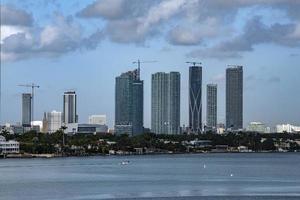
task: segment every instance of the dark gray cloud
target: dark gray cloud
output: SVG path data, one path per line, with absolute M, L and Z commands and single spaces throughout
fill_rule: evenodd
M 221 59 L 234 58 L 238 58 L 242 56 L 241 53 L 253 51 L 255 45 L 259 44 L 270 43 L 291 47 L 300 47 L 300 35 L 295 34 L 298 25 L 293 23 L 286 24 L 282 24 L 276 23 L 270 26 L 265 25 L 261 20 L 261 17 L 255 17 L 248 21 L 245 26 L 242 34 L 237 36 L 230 40 L 222 42 L 210 48 L 196 50 L 189 53 L 188 56 L 195 57 L 216 58 Z
M 33 24 L 33 20 L 32 15 L 23 10 L 18 9 L 13 6 L 0 5 L 1 17 L 1 25 L 10 25 L 17 26 L 15 25 L 22 26 L 30 26 Z

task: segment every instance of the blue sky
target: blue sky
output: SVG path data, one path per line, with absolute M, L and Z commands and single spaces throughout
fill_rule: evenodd
M 188 124 L 188 68 L 185 61 L 199 61 L 203 63 L 203 118 L 205 119 L 206 94 L 205 85 L 211 83 L 218 83 L 218 122 L 225 122 L 225 69 L 228 64 L 244 65 L 244 127 L 251 121 L 261 121 L 271 126 L 280 123 L 300 124 L 300 13 L 300 1 L 290 0 L 234 0 L 230 1 L 216 0 L 156 0 L 152 1 L 142 0 L 88 0 L 84 1 L 34 0 L 1 0 L 1 54 L 2 80 L 2 122 L 21 122 L 21 93 L 29 91 L 16 85 L 34 82 L 42 87 L 36 91 L 35 106 L 35 120 L 41 120 L 44 111 L 58 110 L 62 112 L 62 95 L 65 90 L 75 89 L 78 95 L 78 113 L 80 122 L 87 122 L 89 114 L 107 114 L 109 127 L 113 125 L 114 117 L 114 85 L 116 76 L 135 67 L 132 62 L 138 59 L 145 60 L 155 60 L 159 62 L 142 65 L 142 77 L 145 81 L 145 103 L 145 126 L 150 127 L 150 109 L 151 74 L 160 71 L 179 71 L 181 75 L 181 124 Z

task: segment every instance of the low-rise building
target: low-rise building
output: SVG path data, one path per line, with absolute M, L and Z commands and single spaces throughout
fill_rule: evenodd
M 250 122 L 247 128 L 247 131 L 262 133 L 265 133 L 266 131 L 266 127 L 264 123 L 258 122 Z
M 6 141 L 6 140 L 4 136 L 0 136 L 0 153 L 4 154 L 19 153 L 19 142 L 12 140 Z
M 290 133 L 300 133 L 300 126 L 296 126 L 289 124 L 279 124 L 281 125 L 276 125 L 276 132 L 279 133 L 285 133 L 283 132 Z

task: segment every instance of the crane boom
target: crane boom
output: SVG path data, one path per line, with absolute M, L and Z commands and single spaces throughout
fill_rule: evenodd
M 137 64 L 138 70 L 138 79 L 140 79 L 140 64 L 143 63 L 154 63 L 158 61 L 140 61 L 138 58 L 138 60 L 131 63 L 136 64 Z
M 202 63 L 200 62 L 189 62 L 189 61 L 185 63 L 189 64 L 193 64 L 191 65 L 196 66 L 197 64 L 202 65 Z

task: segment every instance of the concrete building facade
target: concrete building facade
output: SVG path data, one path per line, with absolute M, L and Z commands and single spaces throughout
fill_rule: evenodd
M 230 67 L 226 69 L 226 129 L 237 130 L 242 129 L 243 127 L 243 67 L 241 66 L 233 66 L 235 67 Z
M 157 134 L 179 134 L 180 132 L 180 72 L 171 72 L 169 73 L 159 72 L 152 75 L 151 104 L 151 131 Z

